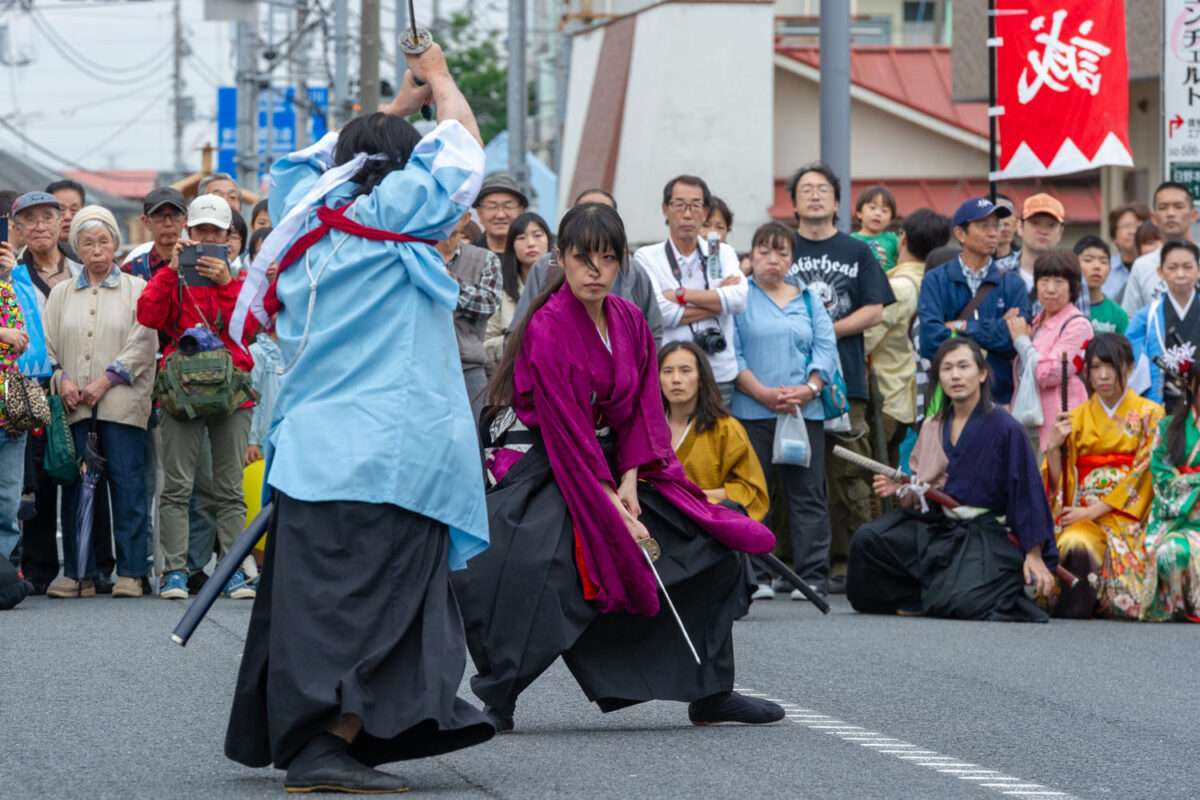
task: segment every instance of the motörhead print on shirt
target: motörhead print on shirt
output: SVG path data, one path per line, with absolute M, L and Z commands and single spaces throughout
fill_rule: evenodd
M 807 239 L 796 233 L 794 240 L 794 262 L 787 275 L 787 281 L 811 288 L 823 301 L 832 320 L 837 322 L 865 305 L 879 304 L 888 305 L 895 302 L 895 297 L 870 245 L 840 231 L 828 239 L 818 241 Z M 868 400 L 865 354 L 863 337 L 860 333 L 838 339 L 839 356 L 849 398 Z

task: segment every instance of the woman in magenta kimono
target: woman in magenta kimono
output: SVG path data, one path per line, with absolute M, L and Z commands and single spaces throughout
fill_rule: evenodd
M 770 552 L 775 540 L 766 527 L 744 515 L 712 503 L 686 477 L 674 454 L 662 409 L 653 336 L 638 307 L 610 293 L 627 248 L 623 224 L 613 208 L 593 203 L 574 207 L 562 220 L 558 236 L 560 273 L 552 279 L 512 335 L 489 389 L 493 410 L 485 419 L 484 442 L 488 444 L 490 548 L 452 576 L 477 674 L 471 684 L 498 730 L 510 730 L 517 696 L 561 655 L 588 697 L 606 712 L 653 699 L 690 702 L 689 717 L 694 724 L 774 722 L 784 717 L 781 706 L 734 693 L 732 622 L 744 607 L 738 551 L 756 554 Z M 638 542 L 653 536 L 663 552 L 656 565 L 701 659 L 698 666 L 659 591 Z

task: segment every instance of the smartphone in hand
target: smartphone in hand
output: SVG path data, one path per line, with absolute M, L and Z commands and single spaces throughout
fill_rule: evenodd
M 217 258 L 225 262 L 227 269 L 229 265 L 227 244 L 198 244 L 184 247 L 180 252 L 179 261 L 180 275 L 184 284 L 191 287 L 211 287 L 216 286 L 215 282 L 201 275 L 198 271 L 198 259 L 203 256 Z

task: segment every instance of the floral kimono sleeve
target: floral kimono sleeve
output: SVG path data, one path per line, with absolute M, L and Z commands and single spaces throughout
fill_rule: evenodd
M 1152 514 L 1154 519 L 1161 523 L 1169 523 L 1171 527 L 1187 521 L 1196 503 L 1197 496 L 1200 492 L 1200 473 L 1185 474 L 1180 472 L 1170 460 L 1167 450 L 1167 429 L 1170 419 L 1164 419 L 1159 428 L 1158 441 L 1152 452 L 1151 469 L 1153 475 L 1154 495 Z M 1194 435 L 1189 435 L 1188 439 L 1195 439 Z
M 1117 512 L 1136 521 L 1144 520 L 1149 511 L 1153 496 L 1153 476 L 1150 467 L 1152 457 L 1159 443 L 1159 427 L 1165 414 L 1162 408 L 1156 406 L 1139 412 L 1132 412 L 1126 416 L 1125 423 L 1129 431 L 1138 430 L 1138 443 L 1130 470 L 1102 500 Z

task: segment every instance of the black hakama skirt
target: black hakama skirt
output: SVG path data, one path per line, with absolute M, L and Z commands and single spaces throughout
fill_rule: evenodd
M 968 520 L 955 520 L 935 510 L 928 513 L 899 508 L 859 528 L 852 537 L 847 572 L 847 598 L 859 613 L 893 614 L 907 606 L 921 606 L 929 616 L 972 620 L 1048 622 L 1047 615 L 1025 593 L 1023 579 L 1023 552 L 1009 541 L 1007 529 L 990 513 Z
M 575 557 L 575 536 L 567 504 L 555 482 L 544 447 L 538 443 L 488 493 L 491 546 L 450 577 L 462 611 L 468 646 L 478 672 L 470 681 L 475 694 L 491 707 L 510 712 L 520 694 L 561 655 L 588 699 L 607 712 L 649 700 L 691 701 L 733 688 L 734 668 L 732 622 L 745 611 L 744 569 L 739 555 L 706 534 L 646 483 L 638 485 L 643 523 L 660 546 L 663 555 L 655 564 L 703 662 L 697 666 L 664 599 L 656 617 L 625 613 L 601 613 L 584 596 Z
M 346 713 L 360 716 L 364 727 L 348 749 L 352 758 L 369 765 L 439 754 L 483 742 L 494 735 L 494 728 L 480 711 L 457 696 L 466 661 L 461 620 L 449 582 L 447 526 L 394 505 L 353 502 L 302 502 L 277 494 L 257 596 L 252 613 L 225 742 L 226 756 L 251 767 L 285 767 L 310 738 L 335 726 Z

